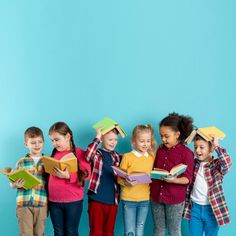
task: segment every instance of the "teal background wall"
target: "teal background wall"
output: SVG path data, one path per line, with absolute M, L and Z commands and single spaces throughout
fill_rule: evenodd
M 45 153 L 51 154 L 51 145 L 48 136 L 48 129 L 55 121 L 66 121 L 74 132 L 76 144 L 84 149 L 94 136 L 94 131 L 91 127 L 94 123 L 105 116 L 109 116 L 119 122 L 129 135 L 126 139 L 119 141 L 118 150 L 123 153 L 130 150 L 129 140 L 132 129 L 137 123 L 153 123 L 159 143 L 158 122 L 170 112 L 174 111 L 192 116 L 197 126 L 216 125 L 226 132 L 227 138 L 221 142 L 232 156 L 233 163 L 236 155 L 235 142 L 236 127 L 234 123 L 236 116 L 235 102 L 236 50 L 236 2 L 232 0 L 223 1 L 217 0 L 182 0 L 176 1 L 144 0 L 115 0 L 66 1 L 54 0 L 28 1 L 0 0 L 0 91 L 1 126 L 0 139 L 0 168 L 7 166 L 14 166 L 17 160 L 26 153 L 23 143 L 23 133 L 26 128 L 33 125 L 41 127 L 45 134 Z M 15 191 L 10 189 L 7 179 L 0 175 L 0 236 L 17 235 L 18 229 L 15 213 Z M 219 235 L 230 236 L 236 233 L 235 219 L 236 215 L 235 206 L 236 193 L 235 188 L 235 167 L 234 165 L 224 182 L 225 193 L 232 218 L 232 223 L 222 228 Z M 87 203 L 85 205 L 80 227 L 81 236 L 88 235 Z M 116 235 L 123 235 L 121 211 L 119 211 L 116 227 Z M 144 236 L 152 235 L 152 220 L 149 214 Z M 48 218 L 46 231 L 47 235 L 53 235 L 51 223 Z M 183 235 L 187 235 L 187 222 L 183 220 Z

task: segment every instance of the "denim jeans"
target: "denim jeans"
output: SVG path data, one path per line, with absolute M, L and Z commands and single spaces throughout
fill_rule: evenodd
M 210 205 L 200 205 L 193 202 L 192 207 L 191 215 L 191 219 L 189 222 L 189 226 L 190 236 L 203 236 L 203 235 L 205 231 L 205 236 L 216 236 L 218 235 L 219 227 L 211 207 Z
M 154 236 L 165 236 L 166 228 L 167 228 L 169 236 L 181 236 L 181 227 L 182 215 L 184 206 L 184 202 L 177 204 L 173 204 L 157 203 L 153 201 L 151 201 L 152 212 L 154 225 Z
M 124 201 L 123 199 L 122 204 L 123 211 L 124 225 L 124 235 L 127 236 L 143 236 L 144 234 L 144 226 L 148 212 L 149 208 L 149 201 L 141 201 L 137 202 L 131 201 Z
M 78 229 L 82 211 L 83 207 L 83 200 L 79 201 L 71 202 L 67 203 L 63 203 L 49 202 L 48 206 L 49 208 L 50 215 L 54 230 L 54 236 L 78 236 Z

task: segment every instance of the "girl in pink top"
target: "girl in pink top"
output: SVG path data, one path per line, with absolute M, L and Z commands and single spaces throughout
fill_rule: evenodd
M 75 146 L 72 132 L 66 123 L 62 122 L 58 122 L 53 124 L 49 130 L 49 134 L 54 148 L 52 154 L 55 159 L 59 160 L 65 155 L 71 152 L 77 157 L 78 163 L 78 173 L 69 173 L 67 169 L 64 171 L 59 170 L 58 168 L 54 168 L 53 173 L 49 177 L 48 187 L 49 199 L 49 210 L 54 230 L 54 236 L 78 236 L 78 229 L 81 215 L 83 207 L 84 185 L 84 178 L 88 179 L 90 175 L 90 164 L 85 160 L 84 151 L 81 149 Z

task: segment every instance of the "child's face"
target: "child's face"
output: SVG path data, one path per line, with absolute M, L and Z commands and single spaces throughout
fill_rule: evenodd
M 211 150 L 208 142 L 204 140 L 196 140 L 194 143 L 194 152 L 198 160 L 201 161 L 207 162 L 211 160 Z
M 26 138 L 24 145 L 25 143 L 25 145 L 29 150 L 30 155 L 35 156 L 40 156 L 42 155 L 42 151 L 44 142 L 42 137 L 40 136 L 32 138 Z
M 102 136 L 101 140 L 102 142 L 102 148 L 108 151 L 113 151 L 115 148 L 117 144 L 118 140 L 118 135 L 112 131 L 109 132 Z
M 171 127 L 165 126 L 161 126 L 159 130 L 160 135 L 163 143 L 167 148 L 169 148 L 173 147 L 179 143 L 179 139 L 180 133 L 178 130 L 177 132 L 172 129 Z
M 71 137 L 69 133 L 68 133 L 65 135 L 61 135 L 61 134 L 57 132 L 54 132 L 49 135 L 52 142 L 53 147 L 57 149 L 59 151 L 64 151 L 69 150 L 71 149 L 70 145 L 71 141 Z
M 135 138 L 132 143 L 135 149 L 136 150 L 142 154 L 146 153 L 150 148 L 151 146 L 151 132 L 147 131 L 146 132 L 142 132 L 138 133 L 136 137 Z

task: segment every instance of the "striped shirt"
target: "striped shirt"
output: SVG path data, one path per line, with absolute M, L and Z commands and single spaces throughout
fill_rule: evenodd
M 213 158 L 208 164 L 204 165 L 204 173 L 205 179 L 208 185 L 208 200 L 211 206 L 216 219 L 219 226 L 226 225 L 224 224 L 230 223 L 230 218 L 223 191 L 223 179 L 224 175 L 228 172 L 232 165 L 230 156 L 226 152 L 226 150 L 221 147 L 217 147 L 216 150 L 218 156 L 217 160 Z M 191 211 L 192 207 L 191 194 L 196 177 L 200 166 L 200 162 L 195 158 L 195 166 L 194 170 L 193 183 L 189 187 L 187 191 L 186 203 L 183 215 L 184 218 L 191 219 Z
M 98 149 L 98 145 L 99 145 L 101 141 L 99 139 L 95 138 L 91 144 L 87 148 L 85 156 L 86 156 L 86 160 L 92 163 L 92 172 L 90 180 L 88 189 L 96 194 L 101 181 L 102 170 L 103 168 L 102 152 Z M 112 165 L 115 166 L 119 166 L 120 160 L 120 156 L 117 152 L 113 151 L 111 153 L 112 161 Z M 115 193 L 115 197 L 114 202 L 115 200 L 115 205 L 118 205 L 119 191 L 117 180 L 115 174 L 114 177 L 114 183 Z
M 16 199 L 17 206 L 21 206 L 25 207 L 32 206 L 38 207 L 47 205 L 47 196 L 45 188 L 46 179 L 42 160 L 40 159 L 37 164 L 36 166 L 33 157 L 32 159 L 28 153 L 27 155 L 19 160 L 16 165 L 16 169 L 24 168 L 32 174 L 41 181 L 41 184 L 40 184 L 36 186 L 31 189 L 26 190 L 22 188 L 18 188 L 17 190 L 17 194 Z

